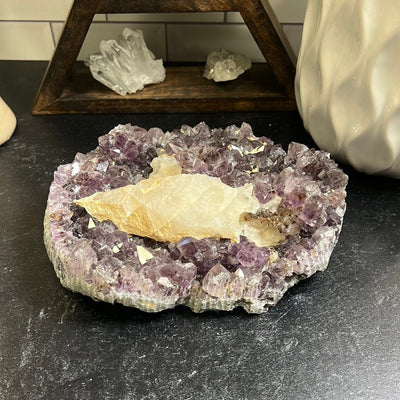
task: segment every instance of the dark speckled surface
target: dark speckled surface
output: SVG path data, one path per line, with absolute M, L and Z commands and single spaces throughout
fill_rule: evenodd
M 42 241 L 42 220 L 52 175 L 58 164 L 71 162 L 76 152 L 86 152 L 96 146 L 98 136 L 107 132 L 117 124 L 129 122 L 148 128 L 158 126 L 165 130 L 204 121 L 214 128 L 249 121 L 257 135 L 265 135 L 285 145 L 293 140 L 313 145 L 297 113 L 198 114 L 31 116 L 30 108 L 46 66 L 43 62 L 4 62 L 0 63 L 0 94 L 14 110 L 18 120 L 18 127 L 12 139 L 0 148 L 0 204 L 1 208 L 0 241 L 0 399 L 121 400 L 152 399 L 221 399 L 232 400 L 273 399 L 277 400 L 350 399 L 371 400 L 400 399 L 400 181 L 363 175 L 349 168 L 348 207 L 341 236 L 326 272 L 318 274 L 291 289 L 275 308 L 260 316 L 251 316 L 240 310 L 230 313 L 206 313 L 197 315 L 184 308 L 155 314 L 148 314 L 116 305 L 98 303 L 62 288 L 47 257 Z

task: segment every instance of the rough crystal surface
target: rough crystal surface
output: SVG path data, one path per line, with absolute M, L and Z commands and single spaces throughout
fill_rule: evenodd
M 251 68 L 251 61 L 244 55 L 231 52 L 223 49 L 221 50 L 211 52 L 208 56 L 203 76 L 208 79 L 217 82 L 234 80 L 236 78 L 247 70 Z
M 115 40 L 101 41 L 100 46 L 100 53 L 92 54 L 85 62 L 95 79 L 119 94 L 124 95 L 128 93 L 135 93 L 139 90 L 143 89 L 145 85 L 159 83 L 165 79 L 166 73 L 161 59 L 156 60 L 154 54 L 148 49 L 144 39 L 142 31 L 125 28 L 120 36 L 118 41 Z
M 300 280 L 326 268 L 332 251 L 338 239 L 346 206 L 345 202 L 347 178 L 327 153 L 309 148 L 301 144 L 291 143 L 286 151 L 267 138 L 254 136 L 250 126 L 244 122 L 241 127 L 231 126 L 224 129 L 210 129 L 204 122 L 192 127 L 185 125 L 171 132 L 164 132 L 158 128 L 147 130 L 136 126 L 120 125 L 99 139 L 99 147 L 86 154 L 78 153 L 72 163 L 59 166 L 51 184 L 45 216 L 45 244 L 61 283 L 67 288 L 107 302 L 117 302 L 151 312 L 155 312 L 182 304 L 199 313 L 209 309 L 230 310 L 241 305 L 249 313 L 261 313 L 276 303 L 290 287 Z M 156 157 L 162 153 L 170 156 L 168 166 L 169 174 L 200 175 L 216 178 L 232 188 L 250 187 L 257 204 L 268 205 L 267 209 L 255 214 L 254 224 L 272 224 L 284 238 L 274 245 L 259 245 L 244 235 L 236 239 L 207 237 L 197 238 L 190 236 L 171 241 L 162 241 L 124 232 L 109 220 L 100 221 L 74 202 L 85 197 L 144 181 L 151 176 L 163 177 L 163 168 Z

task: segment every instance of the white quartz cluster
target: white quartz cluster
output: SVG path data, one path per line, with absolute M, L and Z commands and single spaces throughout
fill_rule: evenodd
M 245 56 L 241 54 L 235 53 L 223 49 L 221 50 L 211 52 L 208 56 L 204 72 L 204 77 L 208 79 L 213 80 L 216 82 L 233 80 L 246 71 L 251 68 L 251 61 Z
M 124 95 L 128 93 L 133 93 L 143 89 L 145 85 L 163 82 L 165 78 L 166 72 L 161 59 L 156 60 L 154 55 L 147 47 L 141 30 L 132 30 L 126 27 L 120 36 L 119 40 L 103 40 L 100 44 L 100 53 L 92 54 L 85 62 L 95 79 L 119 94 Z

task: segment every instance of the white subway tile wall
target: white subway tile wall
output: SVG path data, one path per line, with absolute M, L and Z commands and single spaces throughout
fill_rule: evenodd
M 85 60 L 89 55 L 99 51 L 99 43 L 104 39 L 117 39 L 120 34 L 125 27 L 133 29 L 139 29 L 143 31 L 146 43 L 149 49 L 155 54 L 157 58 L 167 59 L 166 45 L 165 40 L 165 29 L 164 24 L 148 23 L 134 23 L 130 22 L 122 23 L 97 22 L 91 24 L 80 52 L 78 56 L 78 60 Z M 61 35 L 64 24 L 63 22 L 56 22 L 51 24 L 54 34 L 55 42 L 57 43 Z
M 239 13 L 231 12 L 211 12 L 209 13 L 118 14 L 96 15 L 78 56 L 80 60 L 97 51 L 101 40 L 116 39 L 124 27 L 143 30 L 146 43 L 156 56 L 167 61 L 203 61 L 210 51 L 222 48 L 245 54 L 255 62 L 265 60 Z M 0 0 L 0 60 L 50 60 L 57 44 L 73 0 Z M 302 28 L 307 0 L 270 0 L 271 5 L 277 16 L 295 52 L 298 53 L 301 40 Z
M 211 51 L 224 48 L 231 51 L 245 54 L 254 61 L 265 62 L 264 58 L 253 38 L 246 25 L 240 24 L 191 24 L 187 25 L 179 24 L 167 24 L 167 38 L 168 56 L 171 61 L 204 61 Z
M 50 25 L 46 22 L 37 22 L 5 21 L 0 23 L 0 59 L 7 59 L 32 60 L 46 60 L 50 58 L 53 52 L 54 46 Z

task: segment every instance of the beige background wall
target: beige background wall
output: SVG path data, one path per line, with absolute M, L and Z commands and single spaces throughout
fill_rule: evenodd
M 264 61 L 262 56 L 249 31 L 238 13 L 219 13 L 169 14 L 117 14 L 97 15 L 92 24 L 78 58 L 83 59 L 90 54 L 98 51 L 99 42 L 103 39 L 115 39 L 125 26 L 143 30 L 147 44 L 157 57 L 169 61 L 203 61 L 210 51 L 223 48 L 245 54 L 254 61 Z M 52 56 L 73 0 L 0 0 L 0 60 L 49 60 Z M 302 28 L 307 0 L 269 0 L 296 53 L 300 45 Z

